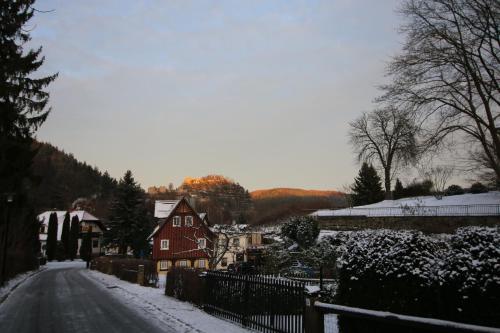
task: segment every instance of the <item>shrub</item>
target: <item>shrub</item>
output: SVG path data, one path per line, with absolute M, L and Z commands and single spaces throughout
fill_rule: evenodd
M 282 236 L 286 237 L 292 240 L 302 247 L 305 248 L 309 247 L 315 243 L 320 231 L 318 224 L 316 220 L 309 216 L 300 216 L 296 217 L 293 217 L 288 221 L 282 225 L 281 232 Z
M 450 185 L 447 189 L 445 194 L 448 196 L 455 195 L 460 195 L 465 193 L 464 189 L 461 186 L 457 185 Z
M 476 194 L 480 193 L 484 193 L 488 192 L 488 188 L 486 186 L 479 182 L 475 182 L 477 183 L 472 184 L 470 188 L 470 193 Z

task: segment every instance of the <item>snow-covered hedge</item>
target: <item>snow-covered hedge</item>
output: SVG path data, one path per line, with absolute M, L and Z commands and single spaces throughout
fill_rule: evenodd
M 420 232 L 387 230 L 367 231 L 351 233 L 345 243 L 338 248 L 342 254 L 337 262 L 339 273 L 339 288 L 336 300 L 342 304 L 414 315 L 440 318 L 486 325 L 500 326 L 500 248 L 500 228 L 469 227 L 460 229 L 450 237 L 440 237 L 425 235 Z M 357 325 L 344 321 L 343 325 Z M 375 328 L 370 324 L 370 331 Z

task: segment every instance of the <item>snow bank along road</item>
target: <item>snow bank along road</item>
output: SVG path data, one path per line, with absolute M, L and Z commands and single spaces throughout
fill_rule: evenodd
M 16 288 L 0 306 L 0 332 L 5 333 L 44 332 L 56 333 L 61 332 L 154 332 L 215 332 L 219 331 L 234 332 L 249 332 L 243 328 L 210 316 L 202 311 L 182 302 L 171 299 L 163 295 L 161 290 L 137 286 L 100 273 L 86 270 L 83 262 L 49 263 L 47 269 L 29 278 Z M 157 298 L 168 305 L 168 309 L 157 302 L 147 302 L 147 296 L 152 293 L 156 294 Z M 186 314 L 179 316 L 174 315 L 179 311 Z M 145 297 L 141 298 L 140 291 L 145 291 Z M 128 292 L 129 287 L 138 294 Z

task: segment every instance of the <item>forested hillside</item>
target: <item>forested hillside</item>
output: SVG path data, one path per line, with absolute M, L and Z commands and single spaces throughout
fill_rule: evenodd
M 89 211 L 102 218 L 108 217 L 108 204 L 115 189 L 117 184 L 116 180 L 109 176 L 107 172 L 102 172 L 96 167 L 92 167 L 84 162 L 80 162 L 71 154 L 66 153 L 47 143 L 37 143 L 33 144 L 38 151 L 34 159 L 32 167 L 38 186 L 33 190 L 36 200 L 36 211 L 38 212 L 49 209 L 61 209 L 61 210 L 80 207 Z M 71 206 L 75 203 L 75 207 Z
M 255 212 L 252 223 L 255 224 L 263 224 L 272 223 L 294 215 L 305 215 L 315 210 L 327 207 L 332 208 L 340 208 L 346 206 L 346 201 L 343 193 L 335 191 L 327 191 L 281 188 L 274 188 L 276 189 L 258 190 L 251 192 L 252 200 L 254 204 Z

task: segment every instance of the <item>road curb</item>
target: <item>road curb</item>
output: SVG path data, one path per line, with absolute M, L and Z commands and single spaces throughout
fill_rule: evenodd
M 30 274 L 20 281 L 14 285 L 12 287 L 6 294 L 0 297 L 0 305 L 4 302 L 17 287 L 30 278 L 46 270 L 47 268 L 44 267 L 44 268 L 39 269 Z

